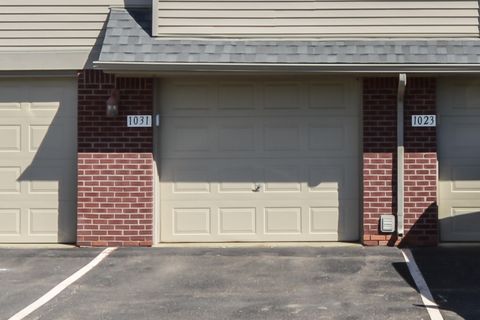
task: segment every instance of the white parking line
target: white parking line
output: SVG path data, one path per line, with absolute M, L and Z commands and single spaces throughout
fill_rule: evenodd
M 431 320 L 443 320 L 443 317 L 440 312 L 437 304 L 436 304 L 425 280 L 417 265 L 411 252 L 411 250 L 407 249 L 402 249 L 401 251 L 405 260 L 409 270 L 421 296 L 421 298 L 426 308 Z
M 56 296 L 69 286 L 75 282 L 82 277 L 91 270 L 117 248 L 106 248 L 90 262 L 66 279 L 53 288 L 44 295 L 22 310 L 8 319 L 9 320 L 19 320 L 23 319 L 30 314 L 45 304 Z

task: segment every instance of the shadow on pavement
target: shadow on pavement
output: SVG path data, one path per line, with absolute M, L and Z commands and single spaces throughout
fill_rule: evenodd
M 480 319 L 480 246 L 460 246 L 444 247 L 420 248 L 411 249 L 415 260 L 427 283 L 437 304 L 445 320 L 459 319 L 472 320 L 476 320 Z M 417 290 L 416 286 L 408 270 L 406 263 L 393 263 L 392 265 L 400 276 L 411 286 Z

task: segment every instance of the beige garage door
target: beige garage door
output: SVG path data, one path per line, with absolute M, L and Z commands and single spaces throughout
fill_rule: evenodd
M 161 241 L 318 241 L 357 240 L 359 216 L 359 90 L 355 81 L 345 80 L 291 80 L 173 79 L 162 81 L 159 98 L 161 109 L 161 146 L 160 150 L 161 176 Z
M 75 242 L 76 148 L 76 82 L 72 79 L 37 79 L 33 80 L 19 79 L 1 79 L 0 84 L 0 242 L 28 242 L 32 243 L 49 242 Z
M 480 241 L 480 80 L 468 79 L 445 80 L 440 80 L 438 89 L 439 121 L 439 179 L 440 186 L 439 213 L 442 241 Z

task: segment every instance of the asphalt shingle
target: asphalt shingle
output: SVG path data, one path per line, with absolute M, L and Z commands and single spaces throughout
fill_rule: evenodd
M 151 12 L 147 9 L 132 9 L 112 8 L 107 25 L 105 36 L 99 59 L 100 62 L 144 62 L 193 63 L 197 64 L 206 63 L 219 63 L 304 64 L 429 64 L 457 64 L 461 63 L 480 64 L 480 40 L 437 40 L 433 39 L 425 40 L 304 40 L 280 40 L 206 39 L 167 39 L 151 36 Z

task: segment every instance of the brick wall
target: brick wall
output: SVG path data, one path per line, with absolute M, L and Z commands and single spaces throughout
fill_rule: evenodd
M 368 245 L 381 245 L 394 244 L 397 238 L 393 235 L 379 233 L 379 217 L 383 214 L 391 214 L 396 212 L 396 123 L 396 112 L 398 80 L 394 78 L 366 78 L 363 82 L 363 223 L 363 244 Z
M 438 209 L 436 200 L 437 194 L 437 161 L 436 138 L 436 128 L 411 128 L 411 114 L 436 114 L 436 82 L 434 78 L 412 78 L 407 81 L 407 87 L 405 99 L 405 215 L 405 227 L 406 233 L 400 244 L 405 245 L 436 245 L 438 241 Z
M 429 78 L 408 78 L 405 100 L 405 236 L 399 240 L 395 234 L 382 234 L 379 229 L 379 218 L 381 214 L 396 214 L 397 163 L 396 154 L 396 110 L 398 78 L 366 78 L 363 82 L 363 192 L 363 221 L 363 244 L 368 245 L 431 245 L 437 243 L 438 211 L 436 204 L 437 170 L 436 163 L 436 134 L 434 128 L 411 128 L 411 114 L 435 114 L 435 79 Z
M 152 114 L 153 96 L 153 79 L 145 78 L 118 78 L 113 75 L 93 70 L 85 70 L 79 73 L 78 86 L 78 152 L 152 152 L 152 128 L 126 128 L 126 116 L 134 114 Z M 105 117 L 106 102 L 115 87 L 120 91 L 119 116 L 112 118 Z
M 78 84 L 78 191 L 77 244 L 81 246 L 152 246 L 153 228 L 153 164 L 152 151 L 153 145 L 152 128 L 126 128 L 126 114 L 152 114 L 153 106 L 153 79 L 133 78 L 120 78 L 92 70 L 85 70 L 79 73 Z M 106 102 L 114 87 L 120 91 L 119 115 L 113 119 L 105 116 Z

